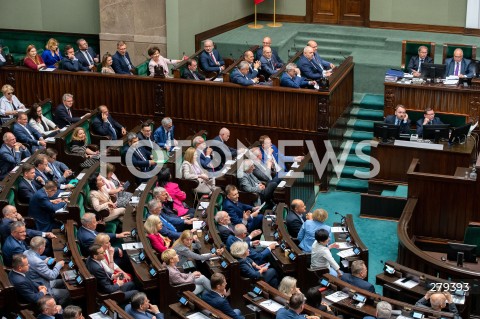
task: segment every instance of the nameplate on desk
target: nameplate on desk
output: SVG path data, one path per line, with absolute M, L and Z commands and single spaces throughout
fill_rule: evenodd
M 426 149 L 438 150 L 442 150 L 444 149 L 444 145 L 443 144 L 439 144 L 420 142 L 407 141 L 399 140 L 395 140 L 394 145 L 397 146 Z

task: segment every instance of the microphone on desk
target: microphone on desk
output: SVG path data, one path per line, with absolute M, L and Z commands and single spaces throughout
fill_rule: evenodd
M 335 212 L 335 215 L 340 215 L 341 217 L 341 225 L 343 226 L 345 225 L 346 217 L 342 214 L 338 212 Z
M 342 52 L 342 51 L 337 52 L 346 60 L 347 58 Z

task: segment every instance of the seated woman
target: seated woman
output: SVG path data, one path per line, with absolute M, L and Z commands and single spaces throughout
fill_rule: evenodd
M 198 156 L 195 148 L 191 147 L 186 150 L 184 157 L 184 160 L 182 164 L 182 177 L 185 179 L 194 180 L 198 180 L 199 184 L 197 188 L 194 191 L 197 193 L 206 194 L 210 194 L 215 188 L 215 180 L 208 177 L 207 173 L 199 164 L 197 160 Z
M 230 254 L 238 260 L 240 269 L 240 273 L 242 277 L 249 278 L 257 280 L 262 279 L 274 288 L 278 288 L 278 277 L 276 272 L 274 268 L 269 268 L 265 266 L 257 265 L 253 260 L 249 258 L 249 248 L 247 243 L 242 241 L 236 241 L 231 245 L 230 250 Z
M 123 185 L 125 183 L 121 183 L 115 174 L 114 175 L 115 170 L 115 166 L 110 163 L 106 163 L 106 177 L 101 176 L 105 185 L 102 189 L 102 191 L 116 198 L 117 207 L 126 207 L 130 200 L 133 194 L 124 190 Z
M 55 38 L 50 38 L 47 43 L 46 45 L 46 49 L 42 54 L 42 58 L 45 63 L 47 68 L 58 68 L 58 64 L 62 59 L 61 53 L 59 51 L 58 42 Z
M 307 252 L 311 252 L 313 242 L 315 241 L 315 232 L 319 229 L 323 229 L 327 230 L 330 235 L 332 228 L 324 223 L 328 217 L 328 213 L 323 209 L 316 209 L 312 215 L 312 220 L 306 220 L 303 224 L 298 234 L 297 238 L 300 242 L 299 246 L 303 251 Z
M 99 151 L 91 149 L 90 147 L 86 145 L 87 137 L 83 128 L 82 127 L 79 127 L 75 128 L 72 134 L 72 139 L 70 147 L 70 151 L 75 154 L 79 155 L 83 157 L 90 158 L 99 155 Z
M 296 286 L 297 281 L 298 280 L 293 277 L 289 276 L 285 276 L 281 281 L 279 285 L 278 290 L 286 295 L 287 295 L 289 299 L 294 293 L 301 293 L 300 289 Z
M 42 110 L 41 106 L 35 103 L 32 108 L 30 113 L 31 117 L 29 121 L 30 126 L 32 127 L 42 135 L 42 137 L 48 137 L 56 135 L 60 130 L 54 122 L 43 116 Z
M 334 259 L 330 251 L 331 248 L 338 248 L 338 244 L 334 244 L 328 245 L 330 241 L 330 235 L 328 231 L 324 229 L 318 229 L 315 233 L 315 237 L 316 241 L 312 244 L 311 259 L 311 268 L 329 268 L 329 273 L 334 276 L 339 277 L 343 274 L 340 270 L 340 267 Z
M 322 293 L 318 290 L 318 286 L 316 287 L 310 287 L 305 295 L 306 299 L 306 303 L 311 306 L 320 310 L 328 313 L 334 315 L 334 313 L 330 307 L 326 303 L 322 301 Z M 339 318 L 344 318 L 340 314 Z
M 163 237 L 160 233 L 161 228 L 162 230 L 163 224 L 158 215 L 150 215 L 145 222 L 144 225 L 145 232 L 147 233 L 147 238 L 149 239 L 153 249 L 158 253 L 162 253 L 170 247 L 171 241 L 168 237 Z
M 160 55 L 160 49 L 156 46 L 155 46 L 148 49 L 148 55 L 149 55 L 151 59 L 148 66 L 150 75 L 152 78 L 155 74 L 155 67 L 159 66 L 163 68 L 163 74 L 167 77 L 172 78 L 172 77 L 169 73 L 169 69 L 168 64 L 175 64 L 180 62 L 183 60 L 175 60 L 164 58 L 164 57 Z
M 106 193 L 102 191 L 104 184 L 102 176 L 97 173 L 89 177 L 90 195 L 90 200 L 95 211 L 99 212 L 103 210 L 108 210 L 110 214 L 102 219 L 106 222 L 112 221 L 118 219 L 122 222 L 125 212 L 125 208 L 118 208 L 116 204 L 111 201 L 110 196 Z
M 260 150 L 262 154 L 262 163 L 267 163 L 270 159 L 276 167 L 277 172 L 282 171 L 286 171 L 286 167 L 285 162 L 299 162 L 305 157 L 301 156 L 292 157 L 294 156 L 287 156 L 279 152 L 278 148 L 274 145 L 273 145 L 271 140 L 268 135 L 260 136 L 259 141 L 261 145 Z
M 100 245 L 104 250 L 104 259 L 101 261 L 102 267 L 113 280 L 113 284 L 116 284 L 117 279 L 123 275 L 123 282 L 127 282 L 132 281 L 132 276 L 124 271 L 115 263 L 114 258 L 114 253 L 115 249 L 111 246 L 110 241 L 110 236 L 105 233 L 99 233 L 96 237 L 94 243 Z
M 184 265 L 185 262 L 189 260 L 196 260 L 201 261 L 210 260 L 211 258 L 221 256 L 223 253 L 223 248 L 217 249 L 215 254 L 198 254 L 193 251 L 194 250 L 200 251 L 201 245 L 196 235 L 193 235 L 190 230 L 184 230 L 181 235 L 174 243 L 172 247 L 175 250 L 179 256 L 179 265 Z
M 24 66 L 34 70 L 41 70 L 46 68 L 46 65 L 43 60 L 37 53 L 36 47 L 32 44 L 28 46 L 27 45 L 26 54 L 26 55 L 24 59 Z
M 101 74 L 115 74 L 115 72 L 112 67 L 113 59 L 111 54 L 107 53 L 103 56 L 101 64 L 102 64 Z
M 172 176 L 169 168 L 164 166 L 157 175 L 157 186 L 165 188 L 165 189 L 172 199 L 173 201 L 173 207 L 177 212 L 180 217 L 186 215 L 190 217 L 194 217 L 195 209 L 189 208 L 185 201 L 186 197 L 186 193 L 180 189 L 178 184 L 171 181 Z
M 26 110 L 25 106 L 19 100 L 14 94 L 14 88 L 8 84 L 3 85 L 1 90 L 3 95 L 0 99 L 0 117 L 2 118 L 2 122 L 5 122 L 13 118 L 14 115 L 18 114 L 19 110 Z
M 204 290 L 211 290 L 210 280 L 203 275 L 199 271 L 195 271 L 191 273 L 183 273 L 178 270 L 177 265 L 179 261 L 179 257 L 174 249 L 168 249 L 161 254 L 162 261 L 166 264 L 169 274 L 169 278 L 170 284 L 175 285 L 190 283 L 194 283 L 196 287 L 193 293 L 197 295 L 201 294 Z

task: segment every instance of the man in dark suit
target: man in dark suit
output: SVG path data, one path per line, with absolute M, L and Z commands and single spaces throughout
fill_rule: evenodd
M 141 147 L 147 148 L 145 149 L 151 153 L 154 147 L 155 142 L 152 135 L 152 129 L 150 123 L 144 122 L 141 125 L 141 130 L 137 135 L 139 141 L 145 141 L 148 145 Z
M 218 211 L 215 215 L 215 220 L 217 225 L 217 229 L 219 233 L 221 239 L 223 243 L 226 243 L 229 236 L 235 236 L 233 224 L 232 226 L 231 221 L 229 214 L 227 212 L 223 211 Z
M 246 61 L 241 61 L 238 66 L 238 67 L 234 69 L 230 75 L 230 81 L 233 83 L 239 84 L 243 86 L 248 86 L 252 85 L 257 84 L 259 80 L 258 79 L 257 77 L 250 77 L 249 74 L 250 70 L 250 66 L 248 62 Z M 255 76 L 257 72 L 259 71 L 255 71 Z
M 227 128 L 223 128 L 219 131 L 219 135 L 213 138 L 212 142 L 215 141 L 221 143 L 221 146 L 223 146 L 227 148 L 230 153 L 231 157 L 236 160 L 237 154 L 237 149 L 231 147 L 226 144 L 228 141 L 230 137 L 230 132 Z M 218 152 L 222 155 L 223 155 L 223 151 L 222 150 L 218 150 Z M 217 146 L 212 146 L 212 147 L 215 151 L 215 148 L 220 148 Z
M 317 83 L 314 81 L 309 81 L 305 78 L 300 75 L 300 71 L 293 62 L 286 65 L 285 71 L 281 77 L 280 82 L 280 86 L 284 87 L 297 88 L 312 88 Z
M 470 78 L 474 76 L 475 69 L 474 64 L 471 60 L 463 58 L 463 50 L 459 48 L 455 49 L 453 58 L 449 58 L 445 60 L 446 70 L 446 76 L 457 76 L 461 78 L 469 77 Z
M 30 200 L 34 195 L 38 189 L 38 184 L 34 183 L 35 175 L 35 167 L 29 163 L 24 163 L 21 168 L 22 172 L 22 176 L 18 182 L 17 190 L 18 202 L 26 204 L 30 203 Z
M 84 71 L 90 71 L 89 67 L 85 67 L 81 64 L 80 64 L 78 59 L 76 58 L 74 50 L 72 46 L 70 45 L 66 45 L 64 51 L 65 55 L 61 62 L 62 68 L 62 69 L 73 72 Z
M 98 108 L 98 113 L 91 121 L 91 128 L 93 133 L 98 135 L 105 136 L 110 136 L 112 140 L 121 139 L 122 136 L 126 135 L 127 131 L 126 131 L 125 127 L 120 124 L 115 120 L 113 118 L 109 113 L 107 106 L 101 104 Z
M 187 69 L 185 69 L 182 75 L 182 78 L 186 79 L 195 80 L 205 80 L 205 77 L 197 71 L 197 61 L 193 59 L 189 59 L 186 63 L 187 63 Z
M 132 63 L 130 59 L 129 54 L 127 51 L 127 46 L 125 42 L 120 40 L 117 44 L 117 51 L 112 57 L 112 67 L 116 74 L 133 74 L 133 71 L 135 68 Z
M 303 55 L 298 59 L 297 65 L 300 70 L 302 75 L 308 79 L 314 80 L 318 80 L 327 77 L 331 74 L 331 71 L 327 71 L 324 66 L 320 65 L 314 59 L 314 50 L 311 46 L 306 46 L 303 51 Z
M 33 183 L 38 191 L 40 189 L 44 186 L 45 186 L 48 181 L 53 181 L 53 175 L 47 170 L 48 164 L 48 160 L 46 155 L 44 154 L 40 154 L 34 159 L 33 164 L 35 168 L 35 179 Z
M 28 124 L 28 116 L 24 113 L 19 113 L 16 117 L 16 121 L 13 125 L 12 131 L 18 141 L 24 144 L 29 146 L 32 152 L 32 153 L 41 148 L 45 148 L 46 144 L 45 140 L 38 131 L 37 131 Z
M 28 247 L 25 241 L 27 236 L 26 228 L 24 223 L 20 221 L 16 221 L 10 224 L 10 236 L 7 237 L 2 247 L 4 264 L 11 267 L 12 263 L 13 256 L 17 254 L 21 254 L 28 249 Z
M 177 231 L 181 232 L 186 229 L 191 227 L 192 223 L 198 219 L 196 218 L 191 218 L 194 214 L 189 214 L 179 217 L 177 211 L 173 207 L 173 200 L 168 193 L 165 188 L 161 187 L 155 187 L 153 191 L 153 198 L 161 202 L 162 207 L 161 210 L 161 216 L 174 226 Z
M 278 61 L 274 55 L 273 56 L 272 49 L 269 47 L 265 47 L 263 50 L 263 54 L 260 58 L 261 68 L 261 74 L 265 76 L 265 80 L 268 80 L 270 76 L 277 72 L 279 69 L 283 67 L 283 64 Z
M 397 105 L 395 109 L 395 115 L 389 115 L 385 118 L 384 122 L 388 124 L 394 124 L 398 126 L 400 126 L 400 133 L 403 134 L 409 134 L 410 132 L 410 120 L 408 119 L 408 115 L 404 106 L 402 105 Z
M 97 55 L 91 47 L 89 47 L 87 41 L 84 39 L 78 39 L 77 41 L 78 51 L 75 52 L 75 56 L 78 60 L 81 66 L 85 69 L 89 71 L 92 71 L 95 67 L 95 63 L 99 62 Z
M 74 102 L 74 98 L 72 94 L 66 93 L 62 97 L 62 103 L 57 106 L 54 112 L 54 121 L 56 125 L 60 128 L 64 128 L 66 126 L 70 125 L 79 121 L 84 117 L 90 115 L 90 113 L 85 114 L 81 117 L 73 117 L 71 111 Z
M 41 297 L 37 302 L 37 307 L 40 311 L 41 312 L 37 317 L 37 319 L 63 319 L 64 317 L 62 314 L 62 307 L 59 305 L 57 305 L 55 299 L 49 295 L 48 295 Z M 70 306 L 71 307 L 77 307 L 75 306 Z M 68 307 L 67 305 L 66 311 L 69 306 Z M 81 318 L 77 317 L 77 319 Z M 81 307 L 80 310 L 81 312 Z
M 249 66 L 249 70 L 248 71 L 247 76 L 249 79 L 253 79 L 258 77 L 260 66 L 261 68 L 261 62 L 258 60 L 256 60 L 252 51 L 248 50 L 244 52 L 244 61 L 248 62 Z
M 365 279 L 368 273 L 367 268 L 363 260 L 357 260 L 352 262 L 351 269 L 351 273 L 344 273 L 341 278 L 344 281 L 352 285 L 365 290 L 375 293 L 375 290 L 373 285 L 367 281 Z
M 138 185 L 148 180 L 147 176 L 145 174 L 155 168 L 156 162 L 152 158 L 151 153 L 144 147 L 139 147 L 138 142 L 139 140 L 136 134 L 131 132 L 127 135 L 127 139 L 128 147 L 122 148 L 121 156 L 122 158 L 122 163 L 127 163 L 126 158 L 127 155 L 131 156 L 130 160 L 132 165 L 140 172 L 146 176 L 136 176 L 139 174 L 135 174 L 136 181 Z
M 13 256 L 12 266 L 12 270 L 8 275 L 8 277 L 15 289 L 17 297 L 19 302 L 32 304 L 37 302 L 43 296 L 47 295 L 47 287 L 39 285 L 29 278 L 26 274 L 29 269 L 29 265 L 27 257 L 22 254 L 17 254 Z
M 214 308 L 219 310 L 229 317 L 236 319 L 244 319 L 239 309 L 233 309 L 226 298 L 227 292 L 226 288 L 227 284 L 225 277 L 222 273 L 218 272 L 212 275 L 210 280 L 211 284 L 212 290 L 205 290 L 202 294 L 201 298 L 208 304 Z
M 318 46 L 316 42 L 312 40 L 310 40 L 309 42 L 308 40 L 307 46 L 310 46 L 314 51 L 313 60 L 325 70 L 330 70 L 330 72 L 328 72 L 326 76 L 329 76 L 331 73 L 331 69 L 332 71 L 335 67 L 335 65 L 334 64 L 323 59 L 319 56 L 318 51 Z
M 158 306 L 151 304 L 147 297 L 145 293 L 139 292 L 132 297 L 131 303 L 126 306 L 125 309 L 126 313 L 135 319 L 163 319 L 164 315 L 160 312 Z
M 428 48 L 425 46 L 420 46 L 418 49 L 418 55 L 412 56 L 409 62 L 407 69 L 407 71 L 412 73 L 413 76 L 418 77 L 421 75 L 421 65 L 424 63 L 433 63 L 433 59 L 432 58 L 428 56 Z
M 262 227 L 263 214 L 259 214 L 259 206 L 255 207 L 242 203 L 238 201 L 239 194 L 238 193 L 238 189 L 233 185 L 227 185 L 225 189 L 225 193 L 228 194 L 223 203 L 223 209 L 229 214 L 232 224 L 233 225 L 242 224 L 246 224 L 248 231 L 251 232 L 257 229 L 261 229 Z
M 174 135 L 174 131 L 175 127 L 174 127 L 172 119 L 170 117 L 166 117 L 162 119 L 161 124 L 155 131 L 153 137 L 156 143 L 163 149 L 170 151 L 176 146 L 179 144 L 175 139 Z
M 288 302 L 288 308 L 281 308 L 278 310 L 275 319 L 302 319 L 306 318 L 311 319 L 319 319 L 319 316 L 308 316 L 301 314 L 303 312 L 306 298 L 302 293 L 293 293 Z
M 16 141 L 15 135 L 9 132 L 8 132 L 3 135 L 3 144 L 0 148 L 0 180 L 2 180 L 7 176 L 10 171 L 20 164 L 21 160 L 31 155 L 28 149 L 20 143 Z
M 429 107 L 424 110 L 424 118 L 419 119 L 416 123 L 416 131 L 419 136 L 423 136 L 423 126 L 426 125 L 430 125 L 443 124 L 443 122 L 437 117 L 435 117 L 435 113 L 433 109 Z
M 207 146 L 203 137 L 202 136 L 198 136 L 193 139 L 192 143 L 193 147 L 197 150 L 198 156 L 198 160 L 201 166 L 208 172 L 212 172 L 214 171 L 214 167 L 212 161 L 212 155 L 213 149 Z
M 259 57 L 260 57 L 264 54 L 263 53 L 264 48 L 268 47 L 272 49 L 272 53 L 275 58 L 278 62 L 282 64 L 284 63 L 280 57 L 275 49 L 271 48 L 272 41 L 270 37 L 264 37 L 262 42 L 263 46 L 258 48 L 256 52 L 256 56 Z
M 225 63 L 221 57 L 219 53 L 214 47 L 213 41 L 209 39 L 204 41 L 204 51 L 200 54 L 199 63 L 202 70 L 206 72 L 214 72 L 221 73 L 225 68 Z
M 242 224 L 236 224 L 234 231 L 234 235 L 229 235 L 226 244 L 227 250 L 229 251 L 232 244 L 237 241 L 242 241 L 247 243 L 249 247 L 249 256 L 256 264 L 260 265 L 265 263 L 270 260 L 274 261 L 270 252 L 275 248 L 277 244 L 273 243 L 266 247 L 262 249 L 259 245 L 260 244 L 259 240 L 252 241 L 252 239 L 262 234 L 262 230 L 255 230 L 247 236 L 248 232 L 246 226 Z
M 11 227 L 13 223 L 19 221 L 24 223 L 24 219 L 22 215 L 18 213 L 16 207 L 11 205 L 6 205 L 2 210 L 3 217 L 0 223 L 0 233 L 1 243 L 3 244 L 7 238 L 11 235 Z M 30 238 L 37 236 L 41 236 L 43 235 L 41 231 L 26 228 L 26 236 Z M 51 233 L 45 233 L 45 238 L 55 238 L 56 236 Z
M 51 232 L 53 228 L 60 227 L 59 222 L 55 220 L 55 215 L 56 211 L 66 206 L 66 201 L 62 198 L 54 198 L 57 191 L 57 184 L 52 181 L 48 181 L 43 188 L 39 189 L 31 199 L 28 214 L 28 216 L 34 218 L 37 230 L 45 232 Z
M 73 172 L 63 162 L 57 161 L 58 152 L 54 149 L 51 148 L 47 148 L 46 153 L 48 161 L 48 168 L 52 173 L 54 181 L 59 185 L 63 184 L 67 184 L 67 183 L 72 177 Z
M 127 282 L 119 278 L 122 273 L 119 273 L 111 275 L 105 271 L 101 263 L 104 258 L 104 254 L 105 252 L 102 246 L 95 244 L 93 244 L 89 249 L 90 254 L 86 261 L 87 268 L 92 275 L 96 278 L 97 282 L 97 290 L 101 293 L 106 294 L 110 294 L 120 290 L 124 292 L 125 296 L 124 301 L 125 302 L 129 301 L 137 292 L 135 284 L 133 281 Z M 116 279 L 116 283 L 113 283 L 114 279 Z
M 178 231 L 177 230 L 174 225 L 169 222 L 164 216 L 162 213 L 163 206 L 160 200 L 154 199 L 153 199 L 148 202 L 148 212 L 146 217 L 148 218 L 148 216 L 153 215 L 157 215 L 160 219 L 163 224 L 163 226 L 160 232 L 162 236 L 170 238 L 171 240 L 175 240 L 179 238 L 180 237 L 182 233 Z
M 288 232 L 292 238 L 296 238 L 303 224 L 307 219 L 312 220 L 312 213 L 306 213 L 306 206 L 302 200 L 298 199 L 294 199 L 290 206 L 290 210 L 287 215 L 286 220 L 286 224 Z

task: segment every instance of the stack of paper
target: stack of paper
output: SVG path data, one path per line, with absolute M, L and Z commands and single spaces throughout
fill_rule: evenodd
M 280 304 L 273 300 L 266 300 L 258 304 L 261 306 L 272 312 L 276 313 L 279 309 L 284 308 L 284 306 Z
M 338 256 L 342 258 L 345 258 L 350 257 L 355 255 L 354 251 L 353 253 L 353 248 L 351 248 L 349 249 L 343 250 L 337 253 Z
M 334 303 L 336 303 L 344 299 L 349 298 L 349 296 L 348 294 L 341 291 L 337 291 L 337 292 L 331 294 L 325 297 L 325 298 Z

